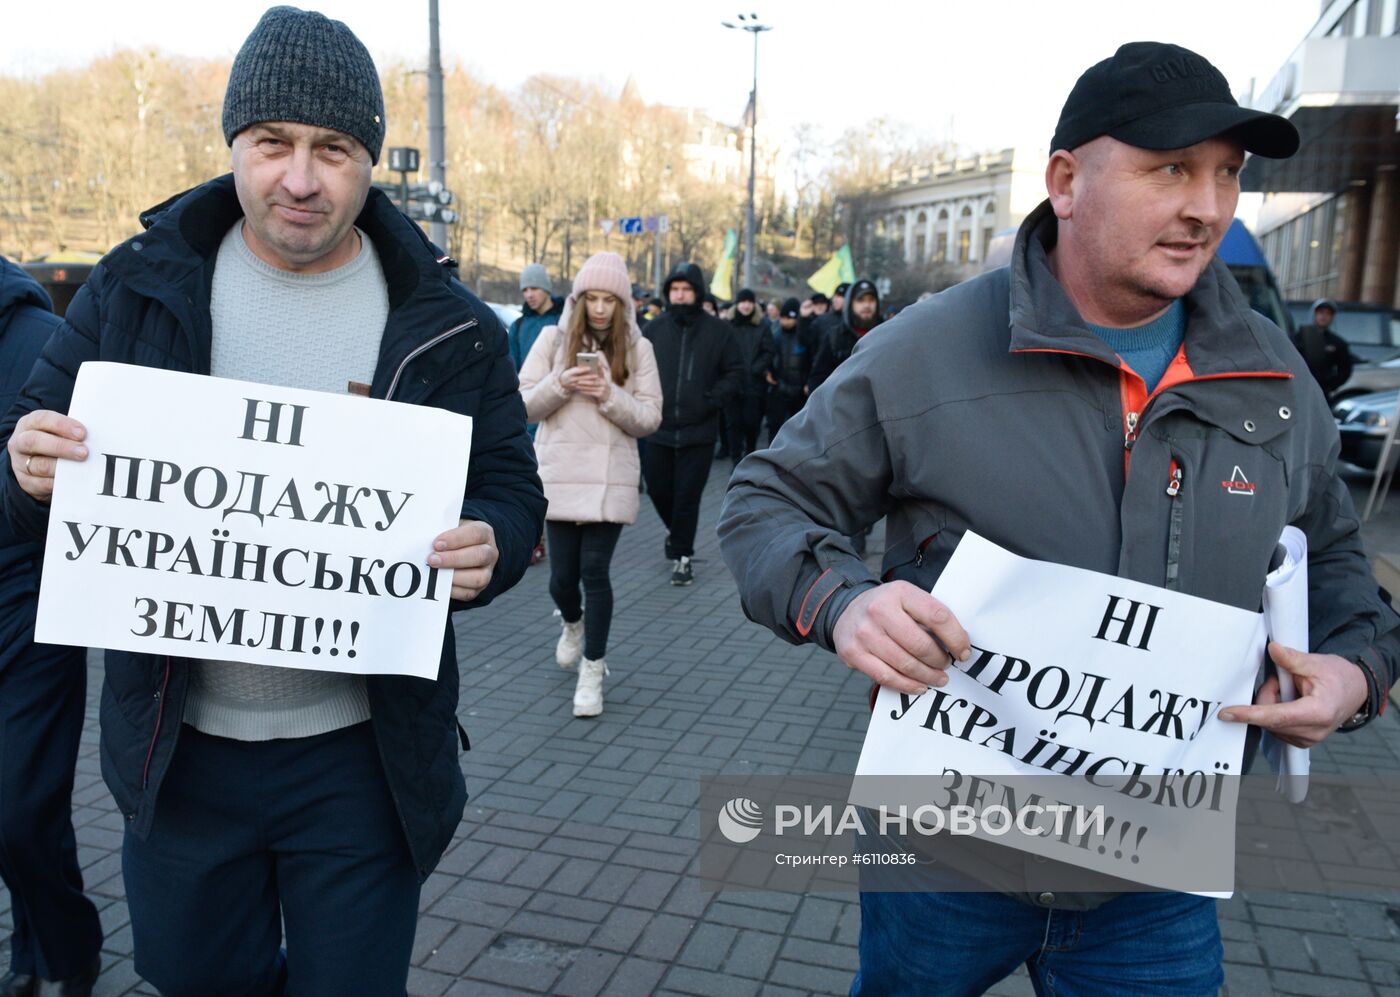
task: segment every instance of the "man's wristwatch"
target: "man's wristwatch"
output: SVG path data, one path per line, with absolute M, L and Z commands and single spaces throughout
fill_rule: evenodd
M 1338 731 L 1351 731 L 1359 728 L 1368 722 L 1371 718 L 1371 708 L 1369 698 L 1368 701 L 1354 714 L 1347 720 L 1338 727 Z
M 1377 688 L 1374 674 L 1366 661 L 1356 658 L 1351 659 L 1361 670 L 1367 686 L 1367 698 L 1355 713 L 1336 729 L 1341 732 L 1353 731 L 1363 726 L 1372 719 L 1372 704 L 1376 699 Z

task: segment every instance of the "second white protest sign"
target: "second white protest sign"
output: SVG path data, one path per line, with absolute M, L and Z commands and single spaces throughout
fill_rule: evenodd
M 1059 807 L 1006 833 L 973 832 L 1011 848 L 1134 882 L 1195 892 L 1228 892 L 1232 883 L 1235 808 L 1246 727 L 1217 719 L 1219 708 L 1249 703 L 1266 642 L 1262 615 L 1096 572 L 1020 558 L 969 531 L 932 590 L 951 609 L 972 637 L 973 659 L 949 669 L 947 685 L 914 698 L 881 688 L 863 747 L 851 800 L 869 807 L 1005 808 L 1015 822 L 1027 801 Z M 1100 815 L 1082 831 L 1065 814 Z M 1183 884 L 1186 869 L 1197 870 L 1192 884 Z

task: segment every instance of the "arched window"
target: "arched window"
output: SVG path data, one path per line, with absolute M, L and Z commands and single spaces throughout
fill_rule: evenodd
M 993 199 L 988 199 L 984 205 L 982 211 L 983 215 L 994 215 L 996 211 L 996 201 Z
M 960 218 L 970 218 L 972 215 L 971 207 L 968 205 L 964 205 L 960 213 Z
M 941 208 L 938 213 L 937 220 L 945 223 L 948 219 L 950 217 L 946 208 Z

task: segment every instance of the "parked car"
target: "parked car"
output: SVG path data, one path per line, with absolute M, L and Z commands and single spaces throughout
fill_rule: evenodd
M 49 254 L 20 265 L 45 289 L 52 301 L 56 315 L 63 317 L 69 304 L 101 258 L 100 254 L 88 252 L 62 251 Z
M 1394 390 L 1400 387 L 1400 356 L 1378 363 L 1358 363 L 1354 366 L 1352 375 L 1333 395 L 1333 402 L 1354 396 Z
M 1400 387 L 1389 390 L 1352 396 L 1335 403 L 1333 410 L 1341 440 L 1341 458 L 1348 463 L 1367 469 L 1374 469 L 1378 463 L 1385 440 L 1400 405 Z
M 1400 357 L 1400 314 L 1390 307 L 1368 303 L 1335 301 L 1338 310 L 1330 329 L 1347 341 L 1354 359 L 1359 363 L 1379 363 Z M 1312 323 L 1312 301 L 1290 300 L 1287 305 L 1297 327 Z M 1400 387 L 1400 378 L 1393 383 Z
M 522 314 L 522 308 L 517 305 L 492 302 L 485 302 L 496 314 L 504 327 L 509 330 L 511 326 Z

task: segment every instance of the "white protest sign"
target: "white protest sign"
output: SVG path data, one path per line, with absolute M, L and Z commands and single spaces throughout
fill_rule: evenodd
M 1262 615 L 1096 572 L 1017 557 L 974 533 L 966 533 L 933 591 L 961 621 L 975 646 L 970 660 L 949 669 L 949 683 L 915 698 L 881 688 L 860 758 L 851 802 L 876 808 L 926 804 L 945 809 L 1006 807 L 1011 820 L 1025 819 L 1016 834 L 964 831 L 1029 853 L 1135 882 L 1202 893 L 1228 890 L 1233 880 L 1235 809 L 1246 728 L 1215 716 L 1223 706 L 1249 703 L 1265 645 Z M 1185 869 L 1202 870 L 1209 889 L 1182 887 Z M 1057 808 L 1023 818 L 1027 802 Z
M 109 363 L 84 363 L 68 411 L 87 428 L 88 460 L 58 462 L 35 637 L 44 642 L 362 674 L 399 674 L 437 678 L 452 572 L 426 565 L 433 538 L 459 522 L 471 442 L 471 419 L 438 409 Z

